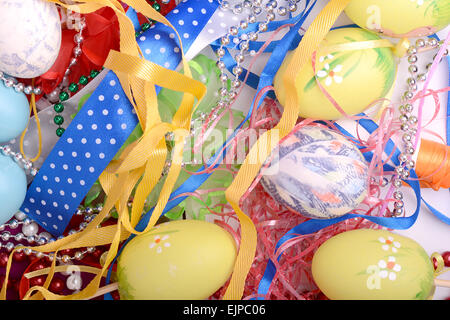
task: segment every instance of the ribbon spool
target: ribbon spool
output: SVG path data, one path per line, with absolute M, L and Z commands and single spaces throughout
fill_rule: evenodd
M 422 139 L 416 163 L 416 173 L 420 180 L 421 186 L 431 188 L 437 191 L 441 188 L 450 188 L 450 146 L 424 139 Z

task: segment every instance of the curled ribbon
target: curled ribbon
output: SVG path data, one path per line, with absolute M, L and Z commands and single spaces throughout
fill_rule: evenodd
M 422 179 L 421 184 L 432 188 L 437 191 L 441 188 L 450 188 L 450 147 L 430 140 L 422 139 L 418 155 L 416 167 L 416 171 L 419 178 Z
M 184 75 L 168 70 L 141 58 L 142 54 L 136 42 L 133 24 L 127 17 L 121 4 L 115 0 L 80 1 L 77 5 L 69 5 L 57 0 L 48 0 L 78 13 L 90 13 L 104 7 L 112 8 L 118 17 L 121 33 L 120 52 L 111 51 L 105 65 L 115 71 L 124 90 L 134 107 L 143 131 L 142 137 L 128 146 L 117 160 L 112 162 L 100 177 L 100 181 L 107 195 L 107 199 L 103 209 L 84 231 L 42 246 L 33 247 L 33 250 L 41 252 L 54 252 L 55 256 L 59 250 L 106 244 L 111 244 L 103 267 L 85 289 L 75 294 L 68 296 L 57 295 L 49 291 L 48 287 L 56 270 L 56 258 L 52 263 L 44 285 L 30 288 L 23 299 L 84 299 L 95 295 L 100 285 L 100 281 L 117 252 L 120 241 L 127 239 L 131 233 L 139 234 L 134 227 L 139 220 L 145 199 L 159 180 L 167 154 L 165 143 L 165 135 L 173 131 L 175 143 L 172 164 L 161 192 L 155 210 L 144 232 L 148 231 L 154 226 L 166 204 L 181 169 L 181 163 L 185 137 L 189 134 L 191 115 L 204 96 L 206 89 L 202 83 L 193 79 L 187 62 L 184 58 L 180 37 L 169 21 L 150 6 L 143 0 L 128 0 L 124 2 L 149 18 L 162 23 L 174 29 L 180 44 L 184 69 Z M 160 118 L 157 105 L 155 84 L 185 93 L 180 106 L 171 123 L 163 123 Z M 102 221 L 114 206 L 119 214 L 117 225 L 98 228 Z M 11 265 L 11 258 L 7 266 L 7 272 L 0 296 L 5 299 L 9 272 Z M 137 184 L 131 215 L 128 212 L 127 203 L 130 195 Z M 12 254 L 20 248 L 14 248 Z

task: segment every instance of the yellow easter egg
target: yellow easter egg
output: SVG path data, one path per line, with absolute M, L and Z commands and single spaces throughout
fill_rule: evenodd
M 119 292 L 122 299 L 133 300 L 196 300 L 208 298 L 224 285 L 232 273 L 236 256 L 236 250 L 235 241 L 229 233 L 217 225 L 203 221 L 195 220 L 181 220 L 164 223 L 157 226 L 149 232 L 135 237 L 128 243 L 119 257 L 117 274 L 119 286 Z
M 433 293 L 434 285 L 434 269 L 430 259 L 424 249 L 417 243 L 409 238 L 383 230 L 360 229 L 342 233 L 335 236 L 323 243 L 315 253 L 312 263 L 312 272 L 315 283 L 328 298 L 334 300 L 403 300 L 426 299 Z
M 349 18 L 361 27 L 388 36 L 402 38 L 421 37 L 431 35 L 444 28 L 450 23 L 450 1 L 446 0 L 352 0 L 346 8 L 345 11 Z
M 305 118 L 311 118 L 323 120 L 335 120 L 341 118 L 341 114 L 321 90 L 317 83 L 317 80 L 347 114 L 352 115 L 358 114 L 368 108 L 372 102 L 387 95 L 395 81 L 397 66 L 394 56 L 390 48 L 376 48 L 360 50 L 345 50 L 338 52 L 327 53 L 325 47 L 346 43 L 376 40 L 381 39 L 376 35 L 361 28 L 343 28 L 330 31 L 322 42 L 316 57 L 315 73 L 312 64 L 312 58 L 302 69 L 295 80 L 299 105 L 299 116 Z M 286 97 L 285 87 L 283 83 L 283 77 L 292 57 L 292 52 L 286 58 L 274 79 L 274 86 L 276 95 L 280 103 L 284 105 Z

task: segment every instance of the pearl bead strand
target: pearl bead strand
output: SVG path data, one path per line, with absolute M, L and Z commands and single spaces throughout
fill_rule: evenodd
M 277 11 L 279 15 L 283 16 L 290 12 L 295 12 L 297 9 L 296 1 L 290 0 L 288 8 L 282 6 L 278 6 L 278 2 L 274 0 L 268 1 L 264 5 L 262 0 L 254 0 L 252 1 L 246 0 L 231 7 L 229 1 L 219 1 L 222 10 L 226 11 L 231 9 L 234 14 L 240 14 L 246 9 L 249 13 L 246 18 L 240 21 L 238 25 L 232 26 L 228 29 L 227 33 L 220 39 L 220 47 L 215 51 L 218 59 L 217 64 L 220 71 L 220 78 L 222 85 L 219 91 L 219 95 L 220 99 L 212 116 L 217 116 L 218 112 L 227 106 L 237 97 L 238 89 L 242 84 L 238 77 L 243 73 L 242 63 L 248 55 L 253 56 L 255 52 L 248 53 L 250 41 L 254 41 L 258 40 L 259 34 L 263 32 L 267 31 L 269 23 L 275 19 L 275 15 L 274 10 L 278 7 Z M 266 14 L 264 20 L 258 24 L 258 30 L 254 32 L 243 33 L 239 38 L 235 38 L 237 47 L 239 48 L 239 52 L 234 57 L 236 64 L 232 71 L 234 78 L 231 80 L 225 72 L 226 66 L 222 59 L 225 56 L 226 52 L 224 47 L 230 44 L 230 37 L 234 37 L 238 36 L 240 30 L 245 30 L 251 24 L 258 22 L 258 16 L 264 11 Z M 228 88 L 228 83 L 229 79 L 231 82 L 230 91 Z
M 11 150 L 10 146 L 6 145 L 2 145 L 4 146 L 0 146 L 0 153 L 4 155 L 4 156 L 8 156 L 12 158 L 17 164 L 21 164 L 26 173 L 32 175 L 30 176 L 34 176 L 36 175 L 38 171 L 37 169 L 33 167 L 33 163 L 30 161 L 24 158 L 21 153 L 16 153 Z
M 393 193 L 394 203 L 394 207 L 392 211 L 393 216 L 399 216 L 403 215 L 404 211 L 403 193 L 400 189 L 403 184 L 402 180 L 408 180 L 410 170 L 415 168 L 415 163 L 412 158 L 416 151 L 414 147 L 414 140 L 417 130 L 418 118 L 412 114 L 414 108 L 412 101 L 418 89 L 418 84 L 427 80 L 427 73 L 432 63 L 426 64 L 426 73 L 419 73 L 419 69 L 417 65 L 418 59 L 417 53 L 435 49 L 439 49 L 444 43 L 433 38 L 430 39 L 418 39 L 414 45 L 411 45 L 407 51 L 408 71 L 410 75 L 406 81 L 407 89 L 401 97 L 403 104 L 399 107 L 400 117 L 399 115 L 400 129 L 402 133 L 403 150 L 399 156 L 400 164 L 396 167 L 391 183 L 395 189 Z M 387 185 L 387 181 L 385 177 L 382 185 Z M 449 54 L 448 48 L 446 50 L 444 56 Z M 435 54 L 433 60 L 437 57 Z

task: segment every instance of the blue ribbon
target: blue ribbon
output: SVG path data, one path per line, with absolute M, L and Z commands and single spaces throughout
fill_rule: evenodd
M 402 230 L 410 228 L 416 221 L 420 210 L 421 196 L 420 185 L 417 180 L 408 180 L 407 182 L 411 187 L 415 193 L 417 204 L 415 212 L 411 216 L 407 217 L 394 218 L 378 217 L 356 214 L 347 214 L 337 218 L 324 220 L 318 219 L 312 219 L 298 225 L 286 233 L 277 243 L 275 248 L 275 252 L 287 241 L 300 235 L 305 235 L 313 233 L 332 225 L 353 218 L 363 218 L 379 225 L 392 229 L 397 229 Z M 272 260 L 269 260 L 264 274 L 258 286 L 258 295 L 266 295 L 276 273 L 276 267 Z M 373 121 L 365 119 L 359 123 L 369 132 L 373 132 L 377 126 Z M 354 137 L 344 129 L 335 123 L 336 127 L 345 135 L 354 140 Z M 390 139 L 388 145 L 385 151 L 389 155 L 395 145 Z M 365 152 L 364 155 L 369 162 L 373 156 L 373 152 Z M 391 166 L 386 164 L 383 166 L 385 171 L 392 171 L 395 169 Z M 391 160 L 395 165 L 399 165 L 398 157 L 394 155 Z M 410 170 L 410 178 L 418 179 L 414 170 Z M 397 148 L 394 152 L 397 156 L 400 152 Z M 278 262 L 282 253 L 277 258 Z M 262 297 L 257 300 L 263 300 Z
M 49 155 L 31 184 L 27 192 L 26 198 L 21 208 L 25 212 L 46 230 L 56 236 L 62 235 L 77 208 L 100 175 L 119 150 L 139 122 L 132 106 L 121 87 L 119 81 L 113 72 L 109 72 L 70 124 Z M 184 49 L 188 50 L 217 8 L 219 3 L 213 1 L 191 0 L 182 3 L 174 10 L 166 16 L 176 28 L 182 39 Z M 146 59 L 172 70 L 176 68 L 181 60 L 177 37 L 172 29 L 162 24 L 157 24 L 138 37 L 137 41 Z M 190 17 L 194 13 L 196 18 L 195 26 Z

